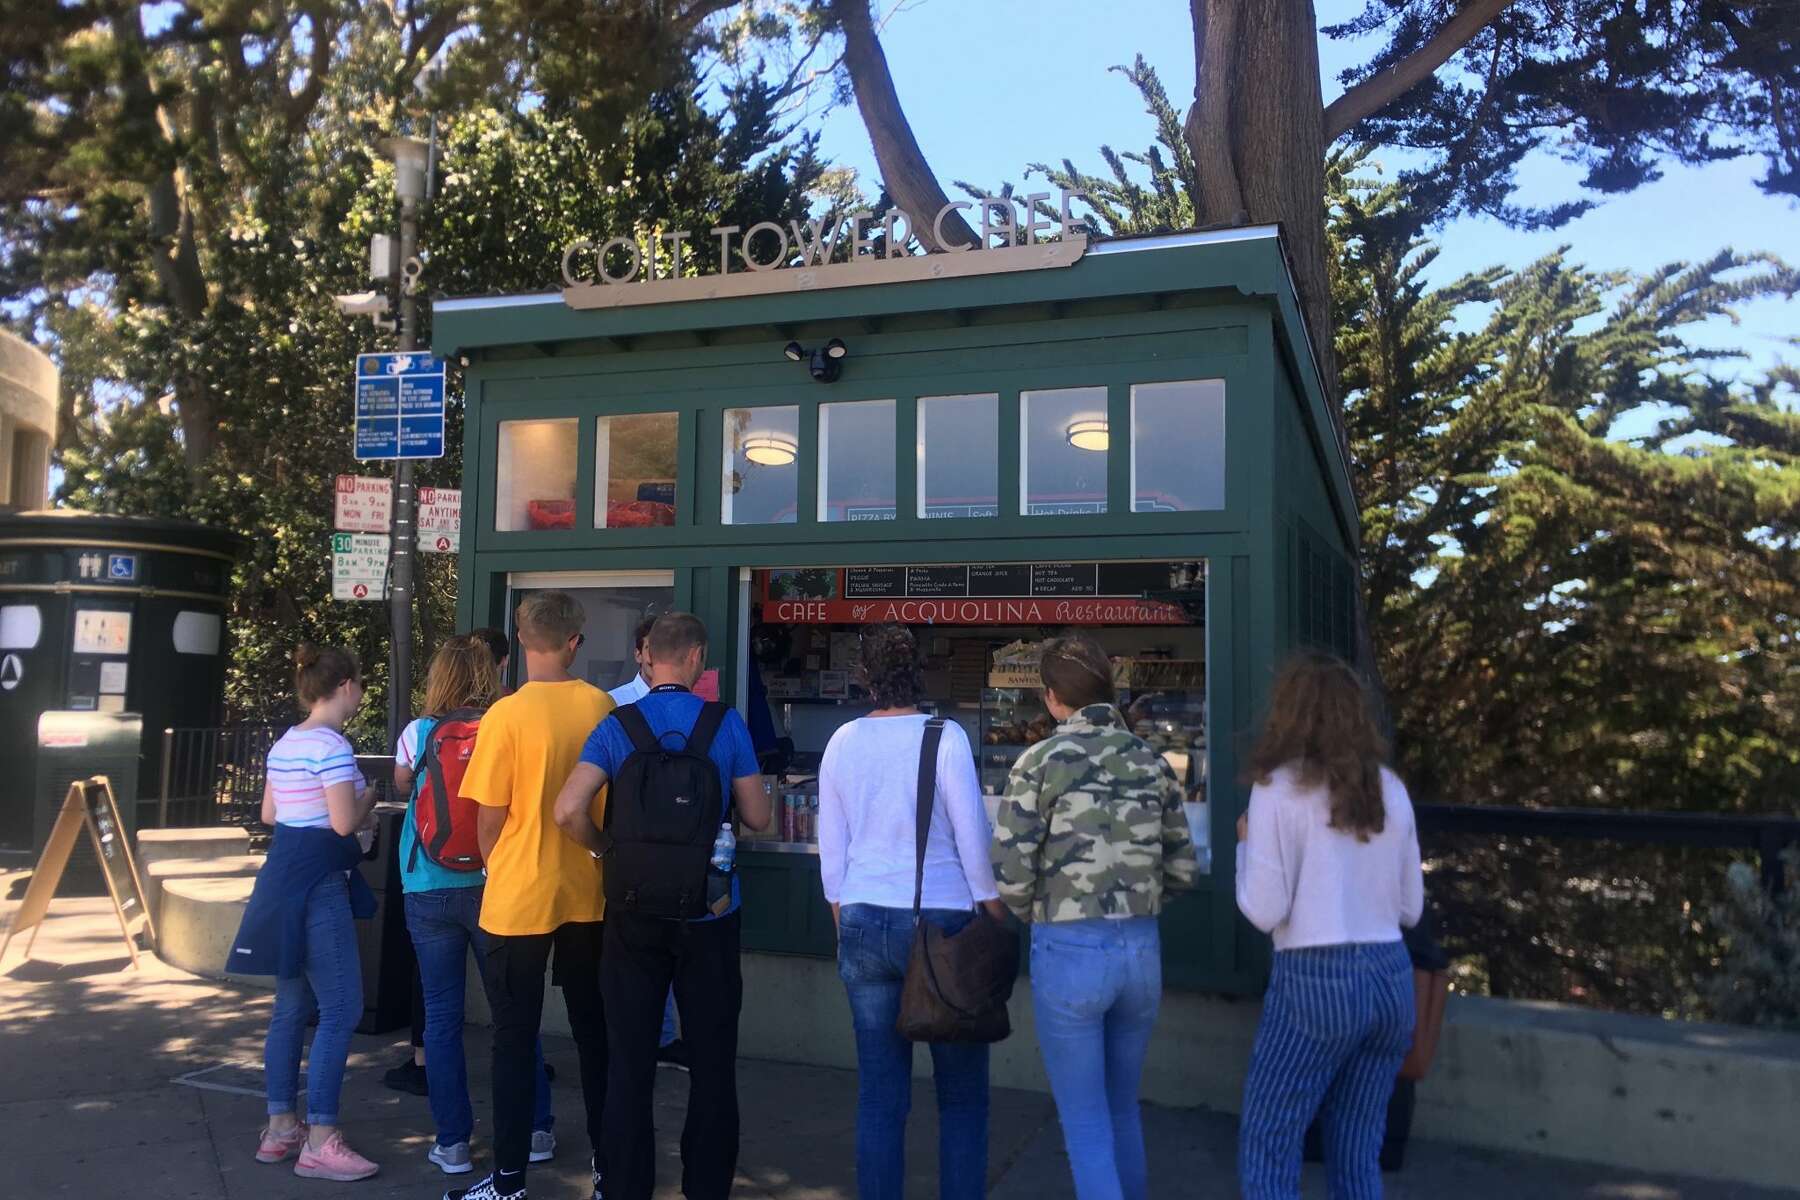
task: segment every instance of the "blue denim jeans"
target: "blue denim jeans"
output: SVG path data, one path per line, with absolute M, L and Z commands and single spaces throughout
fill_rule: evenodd
M 429 1099 L 439 1145 L 446 1146 L 468 1141 L 474 1128 L 463 1041 L 466 968 L 471 945 L 479 952 L 487 940 L 477 925 L 484 891 L 481 887 L 433 889 L 405 894 L 405 917 L 417 957 L 426 1014 L 424 1040 Z M 550 1084 L 543 1066 L 541 1040 L 536 1047 L 536 1078 L 534 1130 L 549 1130 L 553 1125 Z
M 296 1112 L 299 1069 L 307 1026 L 316 1012 L 318 1020 L 308 1061 L 307 1123 L 323 1125 L 338 1125 L 340 1095 L 351 1036 L 364 1011 L 356 932 L 349 902 L 348 881 L 342 873 L 329 873 L 306 896 L 306 951 L 303 976 L 278 980 L 265 1046 L 265 1086 L 270 1116 Z
M 1139 1082 L 1162 993 L 1159 929 L 1155 917 L 1042 923 L 1032 925 L 1030 968 L 1037 1035 L 1058 1111 L 1078 1200 L 1142 1200 L 1147 1194 L 1147 1171 L 1139 1102 Z
M 1304 1132 L 1317 1113 L 1323 1137 L 1329 1193 L 1334 1200 L 1377 1200 L 1382 1194 L 1379 1154 L 1390 1096 L 1413 1034 L 1415 1007 L 1411 961 L 1402 941 L 1387 943 L 1354 943 L 1277 952 L 1247 1075 L 1239 1139 L 1239 1176 L 1243 1195 L 1250 1200 L 1287 1200 L 1298 1197 Z
M 858 1053 L 859 1089 L 856 1134 L 857 1183 L 859 1200 L 902 1200 L 905 1193 L 905 1129 L 911 1103 L 913 1044 L 896 1033 L 902 986 L 914 932 L 912 911 L 867 905 L 847 905 L 840 911 L 838 970 L 848 992 Z M 989 1048 L 986 1044 L 932 1044 L 933 1074 L 938 1108 L 940 1197 L 944 1200 L 977 1200 L 986 1194 Z M 971 920 L 973 912 L 927 909 L 922 917 L 953 933 Z

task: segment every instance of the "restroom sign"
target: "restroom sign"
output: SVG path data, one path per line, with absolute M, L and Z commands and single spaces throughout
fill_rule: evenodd
M 337 533 L 332 536 L 332 594 L 335 601 L 384 600 L 387 595 L 386 583 L 388 570 L 390 539 L 387 534 Z
M 111 582 L 135 582 L 138 574 L 138 555 L 115 553 L 108 556 L 107 577 Z

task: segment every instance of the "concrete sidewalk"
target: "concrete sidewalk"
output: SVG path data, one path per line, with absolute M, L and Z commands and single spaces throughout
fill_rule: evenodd
M 56 900 L 29 963 L 15 946 L 0 967 L 0 1154 L 12 1194 L 263 1200 L 343 1194 L 367 1199 L 436 1197 L 450 1182 L 424 1160 L 432 1129 L 425 1100 L 384 1090 L 380 1073 L 405 1054 L 405 1034 L 356 1038 L 342 1103 L 353 1144 L 383 1165 L 375 1179 L 350 1186 L 299 1180 L 285 1167 L 260 1167 L 251 1157 L 262 1116 L 260 1053 L 271 993 L 196 978 L 145 955 L 140 971 L 130 968 L 106 900 Z M 854 1073 L 746 1059 L 739 1072 L 744 1126 L 737 1195 L 755 1200 L 821 1200 L 854 1197 L 853 1131 L 856 1085 Z M 1402 1198 L 1657 1200 L 1800 1197 L 1800 1192 L 1778 1192 L 1657 1177 L 1414 1141 L 1406 1171 L 1389 1178 L 1388 1195 Z M 1000 1089 L 992 1097 L 990 1185 L 996 1200 L 1041 1200 L 1072 1195 L 1053 1108 L 1046 1096 Z M 1150 1107 L 1145 1110 L 1154 1198 L 1233 1197 L 1235 1119 L 1228 1114 Z M 562 1148 L 555 1163 L 531 1172 L 533 1198 L 586 1198 L 586 1147 L 573 1047 L 547 1037 L 546 1052 L 559 1069 L 555 1092 Z M 677 1151 L 686 1076 L 665 1069 L 657 1096 L 662 1198 L 679 1196 Z M 935 1117 L 928 1081 L 915 1091 L 908 1195 L 935 1196 Z M 477 1177 L 487 1164 L 488 1039 L 484 1030 L 470 1029 L 468 1047 L 477 1123 Z M 1321 1172 L 1307 1171 L 1307 1196 L 1325 1196 Z M 0 899 L 0 914 L 8 919 L 17 902 Z

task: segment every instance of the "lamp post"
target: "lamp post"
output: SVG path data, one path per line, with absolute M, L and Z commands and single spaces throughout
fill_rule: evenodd
M 411 459 L 397 459 L 392 509 L 389 605 L 391 630 L 388 743 L 394 745 L 411 717 L 413 610 L 417 548 L 416 529 L 416 496 Z M 418 255 L 418 224 L 421 207 L 426 198 L 429 143 L 420 138 L 396 136 L 382 140 L 381 147 L 394 161 L 400 210 L 398 350 L 408 352 L 418 349 L 418 290 L 422 265 Z

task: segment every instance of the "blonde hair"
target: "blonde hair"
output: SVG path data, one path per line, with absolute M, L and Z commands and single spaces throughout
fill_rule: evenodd
M 517 633 L 522 645 L 539 652 L 551 652 L 562 649 L 567 642 L 582 632 L 587 616 L 580 604 L 567 592 L 552 590 L 534 593 L 523 600 L 517 608 Z
M 499 676 L 489 648 L 480 637 L 472 635 L 459 635 L 448 640 L 436 651 L 430 662 L 423 715 L 437 718 L 457 708 L 486 708 L 499 692 Z

